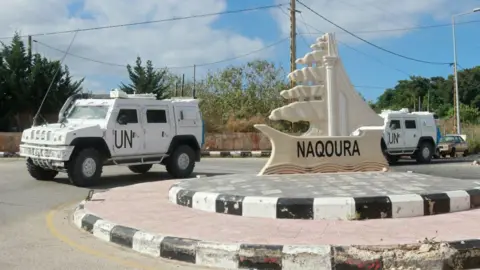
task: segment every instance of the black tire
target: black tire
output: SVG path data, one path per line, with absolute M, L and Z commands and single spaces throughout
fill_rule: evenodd
M 444 153 L 442 154 L 441 155 L 442 158 L 446 158 L 447 154 Z
M 185 178 L 190 177 L 194 169 L 195 165 L 195 152 L 190 146 L 186 145 L 179 145 L 168 158 L 166 165 L 166 170 L 172 177 L 177 178 Z M 182 168 L 179 163 L 180 159 L 184 159 L 188 156 L 188 165 Z
M 28 158 L 26 162 L 28 173 L 35 179 L 41 181 L 48 181 L 52 180 L 57 176 L 58 172 L 59 171 L 45 169 L 34 164 L 30 158 Z
M 427 141 L 425 142 L 421 142 L 419 146 L 419 148 L 416 154 L 416 159 L 417 163 L 426 164 L 426 163 L 430 163 L 432 159 L 434 149 L 432 143 L 431 143 Z M 427 151 L 428 149 L 428 153 Z
M 134 173 L 142 174 L 146 173 L 151 169 L 153 165 L 151 164 L 143 164 L 139 165 L 132 165 L 127 167 Z
M 449 154 L 451 158 L 455 158 L 456 156 L 456 149 L 454 148 L 452 148 L 451 152 Z
M 79 151 L 71 160 L 68 164 L 67 171 L 70 183 L 76 186 L 81 187 L 87 187 L 97 183 L 101 176 L 103 168 L 103 164 L 102 155 L 96 150 L 92 148 L 88 148 Z M 84 162 L 88 160 L 94 163 L 95 168 L 92 174 L 87 174 L 83 169 Z M 92 163 L 89 165 L 93 165 Z
M 400 158 L 400 156 L 391 155 L 387 154 L 386 158 L 389 164 L 392 165 L 396 164 Z
M 463 154 L 463 157 L 467 157 L 469 155 L 469 151 L 467 150 L 465 150 Z

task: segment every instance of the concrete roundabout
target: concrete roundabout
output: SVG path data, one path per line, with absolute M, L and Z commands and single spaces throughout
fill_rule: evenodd
M 478 266 L 480 261 L 480 234 L 476 226 L 480 220 L 480 210 L 461 211 L 447 214 L 418 217 L 363 220 L 324 220 L 278 219 L 227 215 L 190 208 L 169 202 L 169 193 L 172 186 L 178 185 L 180 181 L 167 181 L 138 184 L 132 186 L 115 188 L 108 191 L 94 194 L 91 200 L 82 202 L 77 208 L 73 217 L 75 225 L 100 239 L 118 244 L 147 255 L 205 266 L 226 269 L 465 269 Z

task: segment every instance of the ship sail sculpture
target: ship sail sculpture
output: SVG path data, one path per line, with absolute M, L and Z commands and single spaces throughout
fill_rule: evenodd
M 334 34 L 328 33 L 317 39 L 316 43 L 311 46 L 312 52 L 307 53 L 303 58 L 297 59 L 296 63 L 306 65 L 306 67 L 294 71 L 287 76 L 291 80 L 299 84 L 291 89 L 282 91 L 281 96 L 287 99 L 296 99 L 297 101 L 272 111 L 269 117 L 272 120 L 286 120 L 291 122 L 308 121 L 310 126 L 307 132 L 299 136 L 293 136 L 279 131 L 263 124 L 256 124 L 256 128 L 269 137 L 272 147 L 271 157 L 258 175 L 277 174 L 316 173 L 339 172 L 372 171 L 381 171 L 388 167 L 388 163 L 383 155 L 380 144 L 383 132 L 383 119 L 373 111 L 354 89 L 339 57 Z M 350 136 L 355 130 L 359 133 L 354 136 Z

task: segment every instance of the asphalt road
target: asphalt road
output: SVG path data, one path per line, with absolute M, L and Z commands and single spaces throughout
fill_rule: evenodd
M 89 189 L 79 188 L 67 184 L 64 174 L 60 174 L 56 182 L 41 182 L 33 180 L 27 173 L 23 159 L 0 159 L 0 269 L 38 269 L 42 270 L 87 269 L 115 270 L 120 269 L 201 269 L 187 265 L 174 263 L 144 256 L 100 241 L 74 227 L 70 222 L 68 216 L 75 203 L 86 197 Z M 401 165 L 391 168 L 396 171 L 408 171 L 460 178 L 480 184 L 480 166 L 471 166 L 471 161 L 460 162 L 438 161 L 428 165 L 417 165 L 410 161 L 402 161 Z M 232 173 L 255 173 L 262 167 L 267 159 L 245 158 L 226 158 L 220 159 L 206 158 L 196 167 L 197 175 L 212 175 Z M 128 185 L 142 182 L 169 179 L 162 166 L 157 166 L 152 172 L 145 175 L 134 175 L 125 167 L 105 167 L 103 181 L 94 189 L 102 190 L 117 186 Z

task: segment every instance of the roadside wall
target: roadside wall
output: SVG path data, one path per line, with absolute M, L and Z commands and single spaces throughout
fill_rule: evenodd
M 271 146 L 267 137 L 260 133 L 236 133 L 206 134 L 205 143 L 203 149 L 211 151 L 230 150 L 271 150 Z M 18 148 L 20 141 L 21 133 L 4 133 L 0 132 L 0 152 L 18 152 Z

